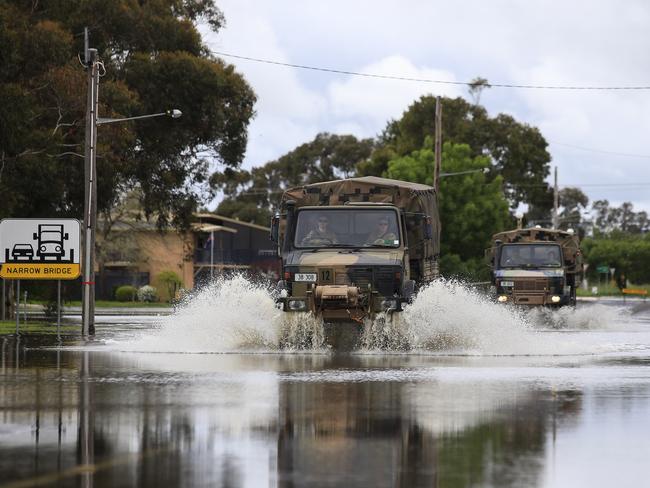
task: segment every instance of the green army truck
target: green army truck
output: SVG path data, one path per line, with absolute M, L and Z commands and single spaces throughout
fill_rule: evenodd
M 565 231 L 536 227 L 527 229 L 518 229 L 495 234 L 492 238 L 492 247 L 485 252 L 492 271 L 492 293 L 498 303 L 508 303 L 525 306 L 542 306 L 557 307 L 576 304 L 576 287 L 580 284 L 583 266 L 578 237 L 571 230 Z
M 437 277 L 440 227 L 435 189 L 425 185 L 375 177 L 362 177 L 306 185 L 284 191 L 280 213 L 273 218 L 270 237 L 277 243 L 282 264 L 282 279 L 279 283 L 278 306 L 286 313 L 309 312 L 329 323 L 360 323 L 382 312 L 401 312 L 404 304 L 410 301 L 417 289 Z

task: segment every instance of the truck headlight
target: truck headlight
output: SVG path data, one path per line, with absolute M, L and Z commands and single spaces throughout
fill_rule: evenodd
M 497 297 L 498 302 L 503 303 L 507 302 L 508 298 L 506 295 L 501 295 Z
M 296 299 L 292 299 L 288 301 L 288 308 L 293 311 L 298 311 L 305 310 L 306 308 L 306 304 L 305 300 Z
M 559 296 L 555 295 L 551 297 L 551 301 L 554 303 L 559 303 L 561 299 Z

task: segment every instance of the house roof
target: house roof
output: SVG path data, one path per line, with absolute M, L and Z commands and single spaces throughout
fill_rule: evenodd
M 229 232 L 234 233 L 239 232 L 231 225 L 234 224 L 263 231 L 270 232 L 270 228 L 220 215 L 212 213 L 194 213 L 194 219 L 199 221 L 191 224 L 191 230 L 201 232 Z M 131 218 L 116 220 L 113 226 L 113 230 L 120 231 L 138 231 L 157 230 L 156 224 L 152 221 L 142 220 L 138 220 Z M 204 226 L 215 227 L 211 231 Z M 222 224 L 232 224 L 229 226 Z M 167 230 L 175 230 L 171 228 Z
M 234 228 L 224 226 L 211 224 L 207 223 L 195 223 L 191 225 L 193 231 L 204 232 L 221 232 L 238 233 L 237 229 L 232 229 Z
M 211 213 L 197 213 L 193 216 L 198 219 L 203 223 L 208 223 L 204 221 L 221 221 L 227 223 L 240 225 L 252 228 L 269 232 L 270 228 L 252 223 L 239 220 L 217 214 Z

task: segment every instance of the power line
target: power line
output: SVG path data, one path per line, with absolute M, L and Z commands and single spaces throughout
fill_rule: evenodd
M 252 57 L 218 51 L 211 51 L 214 55 L 279 66 L 284 67 L 363 77 L 371 78 L 415 82 L 452 85 L 472 86 L 473 82 L 439 80 L 392 75 L 384 75 L 373 73 L 364 73 L 339 69 L 298 64 L 282 62 L 273 60 Z M 590 86 L 568 85 L 534 85 L 518 84 L 496 83 L 489 83 L 489 87 L 504 88 L 531 89 L 560 90 L 593 91 L 619 91 L 650 90 L 650 85 L 622 86 Z
M 612 155 L 640 158 L 645 158 L 650 159 L 650 155 L 627 153 L 618 152 L 591 148 L 563 143 L 553 141 L 549 141 L 550 144 L 568 147 L 581 150 Z
M 564 187 L 570 186 L 591 187 L 643 187 L 650 186 L 650 182 L 640 182 L 638 183 L 597 183 L 575 184 L 569 184 L 561 185 Z

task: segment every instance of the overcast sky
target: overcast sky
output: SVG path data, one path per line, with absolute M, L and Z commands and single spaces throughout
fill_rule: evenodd
M 650 3 L 646 0 L 604 1 L 507 0 L 403 1 L 373 0 L 321 1 L 295 0 L 218 0 L 226 18 L 226 27 L 217 35 L 204 33 L 211 50 L 282 62 L 367 73 L 436 80 L 467 81 L 481 75 L 492 83 L 517 84 L 601 86 L 650 86 Z M 483 92 L 481 102 L 492 114 L 507 112 L 518 120 L 538 127 L 550 144 L 553 165 L 558 167 L 560 186 L 580 186 L 591 200 L 606 198 L 615 204 L 631 200 L 637 209 L 650 210 L 650 90 L 577 91 L 508 89 L 495 87 Z M 259 166 L 314 138 L 318 132 L 349 133 L 359 137 L 375 137 L 391 118 L 399 118 L 407 106 L 424 94 L 470 97 L 465 86 L 375 79 L 289 68 L 224 57 L 242 72 L 257 94 L 256 117 L 250 126 L 249 144 L 244 167 Z

